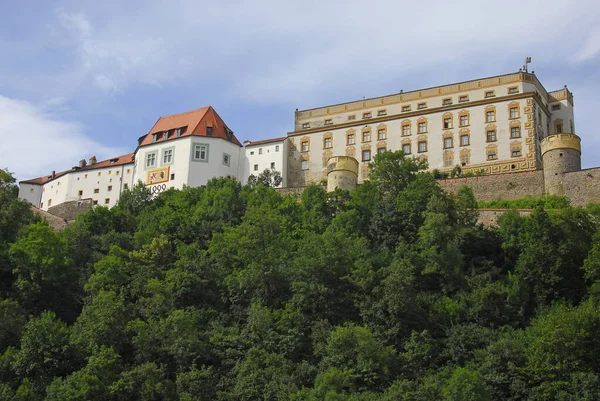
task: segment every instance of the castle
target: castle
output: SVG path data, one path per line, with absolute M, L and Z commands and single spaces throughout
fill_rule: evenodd
M 502 197 L 506 198 L 548 194 L 568 195 L 579 205 L 600 198 L 596 169 L 581 171 L 581 141 L 575 132 L 573 94 L 566 88 L 548 92 L 533 73 L 520 71 L 508 74 L 300 111 L 296 110 L 294 130 L 283 137 L 241 144 L 233 132 L 211 106 L 184 113 L 160 117 L 148 133 L 140 137 L 133 153 L 98 162 L 95 157 L 80 161 L 72 169 L 21 182 L 19 196 L 41 209 L 49 211 L 65 203 L 86 201 L 92 205 L 114 206 L 124 190 L 141 180 L 154 194 L 170 188 L 205 185 L 212 177 L 230 176 L 246 184 L 250 175 L 256 175 L 267 169 L 280 171 L 283 177 L 282 188 L 297 190 L 311 183 L 319 183 L 327 179 L 329 191 L 338 187 L 349 189 L 368 178 L 368 164 L 378 152 L 401 150 L 406 154 L 426 159 L 430 168 L 449 173 L 458 164 L 464 172 L 478 173 L 476 177 L 444 180 L 441 185 L 451 192 L 464 183 L 470 185 L 478 198 Z

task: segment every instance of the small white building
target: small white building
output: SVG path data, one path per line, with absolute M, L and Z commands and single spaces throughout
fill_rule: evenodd
M 205 185 L 211 178 L 228 176 L 240 179 L 239 166 L 243 148 L 238 140 L 212 107 L 210 106 L 184 113 L 160 117 L 149 132 L 138 140 L 138 147 L 135 151 L 135 171 L 134 180 L 144 182 L 155 194 L 170 188 L 182 188 L 184 185 L 194 187 Z
M 245 156 L 242 160 L 241 177 L 242 184 L 246 184 L 251 174 L 257 176 L 266 169 L 277 171 L 281 173 L 283 180 L 279 187 L 286 187 L 287 183 L 287 165 L 285 157 L 287 153 L 287 138 L 285 137 L 271 139 L 252 142 L 248 140 L 244 141 Z
M 49 175 L 30 180 L 20 181 L 19 197 L 28 201 L 36 207 L 46 211 L 51 207 L 69 201 L 78 201 L 84 199 L 92 199 L 94 205 L 99 205 L 111 207 L 116 204 L 122 191 L 133 184 L 133 169 L 134 165 L 133 154 L 128 154 L 98 162 L 94 156 L 89 159 L 89 163 L 82 159 L 78 165 L 69 170 L 57 173 L 53 172 Z

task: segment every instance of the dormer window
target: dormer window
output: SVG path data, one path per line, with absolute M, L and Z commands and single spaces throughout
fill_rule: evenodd
M 231 141 L 233 137 L 233 131 L 226 127 L 225 126 L 226 136 L 227 134 L 227 139 Z
M 178 139 L 181 135 L 182 129 L 180 128 L 179 128 L 175 130 L 175 135 Z
M 207 126 L 206 129 L 206 136 L 212 136 L 213 131 L 213 127 L 209 126 Z
M 153 143 L 157 141 L 158 137 L 158 134 L 153 134 L 152 137 L 152 141 Z
M 169 131 L 164 131 L 163 134 L 163 140 L 167 140 L 169 135 Z

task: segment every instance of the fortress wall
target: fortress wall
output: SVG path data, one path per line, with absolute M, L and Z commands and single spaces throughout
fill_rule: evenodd
M 68 201 L 48 208 L 48 213 L 61 218 L 68 220 L 74 220 L 78 214 L 90 210 L 93 206 L 92 199 L 84 199 L 80 201 Z
M 502 174 L 460 178 L 453 178 L 441 180 L 439 182 L 442 188 L 449 193 L 456 193 L 459 188 L 464 184 L 470 186 L 475 196 L 478 201 L 492 201 L 498 199 L 517 199 L 529 196 L 540 196 L 544 195 L 544 178 L 542 169 L 533 171 Z
M 591 202 L 600 203 L 600 167 L 571 172 L 563 173 L 563 178 L 562 180 L 565 196 L 569 197 L 573 206 L 584 206 Z

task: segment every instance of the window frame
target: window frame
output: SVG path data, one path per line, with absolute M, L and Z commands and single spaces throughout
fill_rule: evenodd
M 362 131 L 361 137 L 362 141 L 361 143 L 367 143 L 372 141 L 372 135 L 371 129 L 366 129 Z M 368 140 L 365 140 L 365 135 L 368 135 Z
M 310 140 L 306 139 L 308 140 L 305 140 L 301 141 L 301 149 L 300 151 L 301 153 L 305 153 L 310 151 Z M 305 148 L 305 143 L 306 145 L 306 151 Z
M 346 144 L 347 146 L 351 146 L 356 145 L 356 134 L 355 132 L 351 132 L 346 134 L 346 140 L 347 138 Z M 352 137 L 352 142 L 350 142 L 350 137 Z
M 498 142 L 497 141 L 497 131 L 495 130 L 486 130 L 486 143 Z M 490 138 L 490 133 L 493 133 L 493 138 L 491 141 Z
M 454 147 L 453 142 L 453 138 L 452 136 L 448 136 L 443 138 L 443 148 L 446 149 L 451 149 Z M 449 143 L 449 147 L 448 145 Z
M 301 170 L 307 170 L 309 169 L 308 164 L 308 160 L 301 160 Z
M 362 148 L 361 153 L 362 162 L 366 162 L 371 161 L 371 149 L 363 149 Z M 365 157 L 365 152 L 368 152 L 368 159 L 366 158 Z
M 209 163 L 210 145 L 206 143 L 193 142 L 191 148 L 191 162 L 195 162 Z M 204 159 L 200 158 L 196 158 L 196 148 L 198 147 L 202 147 L 204 146 L 205 148 L 205 157 Z
M 425 140 L 421 140 L 417 142 L 418 146 L 418 153 L 426 153 L 428 150 L 427 141 Z M 421 150 L 421 144 L 424 144 L 425 149 L 423 150 Z
M 144 154 L 144 170 L 146 170 L 158 167 L 158 150 L 152 150 L 154 151 L 149 151 Z M 153 164 L 151 165 L 148 164 L 148 160 L 150 156 L 153 156 L 153 160 L 154 160 Z
M 470 146 L 470 135 L 468 134 L 460 134 L 459 140 L 460 146 Z M 467 138 L 466 143 L 463 143 L 463 138 Z
M 223 151 L 222 160 L 223 165 L 230 167 L 231 165 L 231 155 L 228 154 L 224 152 Z
M 412 153 L 412 148 L 411 143 L 404 143 L 406 144 L 402 144 L 402 151 L 403 151 L 405 155 L 411 155 Z M 408 147 L 408 152 L 405 151 L 405 147 Z
M 174 151 L 175 147 L 170 147 L 162 149 L 161 154 L 161 166 L 172 165 L 174 162 L 174 156 L 175 152 Z M 171 151 L 171 160 L 170 162 L 166 162 L 164 161 L 166 154 L 169 151 Z

